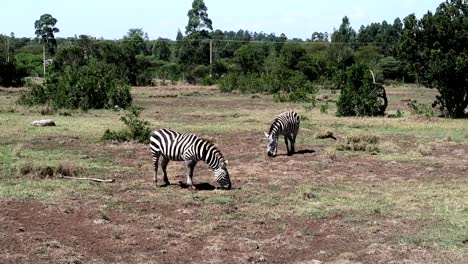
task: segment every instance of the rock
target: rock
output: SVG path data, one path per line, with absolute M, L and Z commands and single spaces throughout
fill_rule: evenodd
M 46 126 L 56 126 L 55 122 L 54 121 L 50 119 L 45 119 L 47 120 L 37 120 L 32 122 L 31 125 L 33 126 L 37 126 L 41 127 Z
M 92 221 L 94 222 L 92 223 L 100 225 L 103 224 L 107 224 L 111 222 L 109 220 L 101 219 L 96 219 Z

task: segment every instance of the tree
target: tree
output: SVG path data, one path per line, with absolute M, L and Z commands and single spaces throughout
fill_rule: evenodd
M 251 43 L 246 45 L 245 45 L 238 49 L 235 53 L 235 61 L 239 64 L 241 71 L 245 74 L 255 74 L 260 75 L 264 70 L 264 66 L 265 60 L 268 54 L 268 50 L 264 47 L 255 43 Z
M 342 20 L 342 24 L 340 25 L 339 29 L 332 34 L 332 42 L 340 43 L 349 44 L 355 41 L 356 35 L 356 33 L 352 27 L 351 27 L 349 19 L 346 15 Z
M 59 32 L 59 29 L 55 26 L 57 22 L 57 19 L 53 17 L 49 14 L 43 14 L 40 19 L 35 21 L 35 35 L 40 38 L 43 46 L 43 65 L 44 77 L 46 72 L 45 70 L 46 64 L 46 45 L 49 53 L 53 54 L 57 45 L 54 34 Z
M 139 80 L 138 82 L 139 77 L 146 69 L 140 66 L 142 63 L 147 65 L 146 61 L 142 61 L 140 56 L 138 61 L 137 56 L 142 55 L 150 55 L 146 48 L 146 45 L 144 37 L 145 34 L 142 28 L 134 28 L 129 30 L 126 36 L 124 36 L 124 40 L 122 44 L 125 56 L 121 59 L 125 62 L 126 68 L 126 75 L 131 85 L 139 85 Z
M 212 25 L 212 21 L 208 17 L 207 9 L 208 9 L 203 0 L 194 0 L 192 4 L 192 9 L 189 10 L 187 15 L 189 18 L 188 24 L 185 32 L 187 36 L 196 36 L 201 38 L 205 38 L 209 37 L 209 31 L 213 30 Z
M 186 35 L 178 48 L 178 58 L 180 62 L 188 67 L 193 67 L 194 65 L 205 64 L 205 65 L 210 63 L 210 43 L 205 40 L 211 38 L 210 33 L 212 30 L 212 22 L 208 17 L 207 8 L 203 0 L 194 0 L 192 4 L 192 9 L 189 10 L 187 14 L 188 18 L 188 23 L 186 27 Z
M 158 38 L 153 47 L 153 53 L 154 57 L 158 60 L 167 61 L 169 61 L 171 57 L 171 50 L 169 46 L 169 41 L 168 39 Z
M 336 68 L 342 71 L 347 67 L 353 64 L 354 60 L 353 55 L 352 45 L 355 41 L 356 36 L 356 32 L 351 28 L 349 19 L 345 16 L 342 20 L 342 24 L 340 25 L 339 29 L 334 32 L 331 37 L 332 44 L 329 50 L 329 55 L 331 60 Z
M 429 12 L 418 21 L 414 14 L 407 16 L 404 20 L 404 30 L 403 28 L 399 50 L 400 58 L 410 63 L 416 72 L 421 83 L 429 87 L 438 89 L 440 95 L 436 97 L 434 105 L 438 105 L 447 116 L 456 118 L 466 116 L 465 111 L 468 105 L 468 80 L 467 76 L 468 68 L 468 20 L 467 16 L 468 12 L 468 1 L 464 0 L 447 0 L 441 3 L 434 14 Z

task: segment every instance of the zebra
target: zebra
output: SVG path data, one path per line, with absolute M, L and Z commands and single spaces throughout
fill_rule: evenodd
M 300 122 L 300 118 L 297 112 L 293 111 L 288 111 L 290 112 L 285 112 L 277 116 L 273 121 L 270 128 L 269 133 L 264 132 L 267 139 L 268 139 L 267 152 L 268 156 L 273 157 L 276 155 L 278 142 L 278 136 L 283 135 L 284 137 L 288 155 L 293 155 L 295 151 L 295 143 L 299 128 Z M 288 143 L 289 140 L 290 146 Z
M 150 146 L 154 168 L 154 177 L 153 181 L 156 186 L 157 184 L 158 161 L 162 156 L 161 165 L 163 173 L 165 186 L 170 185 L 167 175 L 166 169 L 170 160 L 179 161 L 185 161 L 187 167 L 186 184 L 191 188 L 195 189 L 192 180 L 194 168 L 199 160 L 205 161 L 214 172 L 217 181 L 220 185 L 222 189 L 231 189 L 231 183 L 227 167 L 227 162 L 220 151 L 210 142 L 200 138 L 193 134 L 181 133 L 168 129 L 160 129 L 153 131 L 150 135 Z

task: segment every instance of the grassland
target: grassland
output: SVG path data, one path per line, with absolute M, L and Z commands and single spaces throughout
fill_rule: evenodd
M 468 121 L 411 115 L 406 103 L 409 99 L 430 104 L 436 91 L 412 86 L 387 88 L 390 113 L 402 112 L 402 117 L 354 118 L 334 117 L 335 103 L 328 103 L 328 114 L 320 111 L 321 102 L 315 107 L 300 104 L 274 103 L 269 95 L 220 94 L 214 87 L 147 87 L 134 89 L 135 105 L 143 108 L 141 118 L 149 121 L 154 128 L 164 127 L 197 134 L 212 139 L 227 157 L 234 186 L 232 191 L 211 190 L 217 185 L 210 170 L 203 164 L 197 165 L 194 181 L 204 190 L 192 191 L 182 188 L 177 182 L 184 181 L 185 165 L 173 162 L 169 164 L 169 180 L 174 184 L 166 188 L 153 186 L 149 150 L 144 144 L 103 142 L 99 139 L 107 128 L 115 129 L 124 128 L 119 119 L 125 112 L 108 110 L 78 111 L 54 111 L 45 107 L 25 108 L 14 104 L 19 93 L 11 89 L 0 90 L 0 204 L 2 209 L 0 213 L 0 263 L 63 262 L 100 263 L 172 263 L 185 261 L 201 263 L 311 263 L 315 261 L 339 263 L 466 263 L 468 256 Z M 265 158 L 263 133 L 275 115 L 293 108 L 302 115 L 301 128 L 297 145 L 299 153 L 291 157 L 281 155 L 274 159 Z M 366 138 L 370 136 L 377 139 L 370 151 L 336 150 L 336 146 L 343 144 L 351 137 Z M 73 175 L 84 177 L 115 178 L 116 182 L 109 185 L 59 178 L 64 168 Z M 32 120 L 53 118 L 58 126 L 41 128 L 29 126 Z M 337 139 L 317 139 L 316 135 L 330 130 Z M 320 93 L 336 100 L 337 95 L 325 90 Z M 283 155 L 286 149 L 283 143 L 278 152 Z

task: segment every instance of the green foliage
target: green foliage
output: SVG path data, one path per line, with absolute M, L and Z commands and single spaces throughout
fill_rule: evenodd
M 298 71 L 286 70 L 283 69 L 278 72 L 275 79 L 272 79 L 273 83 L 272 88 L 275 93 L 274 99 L 277 101 L 283 102 L 287 101 L 292 102 L 297 102 L 310 103 L 315 104 L 315 95 L 318 89 L 307 79 L 305 75 Z
M 369 68 L 363 65 L 357 64 L 352 66 L 345 72 L 343 77 L 344 81 L 340 96 L 337 102 L 337 116 L 370 116 L 383 115 L 386 108 L 386 100 L 385 91 L 382 85 L 373 82 L 373 80 Z M 383 95 L 385 99 L 385 103 L 381 101 Z
M 158 60 L 165 61 L 170 61 L 172 53 L 172 52 L 169 45 L 169 41 L 168 39 L 158 38 L 153 47 L 153 53 L 154 57 Z
M 164 63 L 159 69 L 159 77 L 164 80 L 168 79 L 174 82 L 179 78 L 181 74 L 181 70 L 179 65 L 176 63 Z
M 40 19 L 35 21 L 34 25 L 35 27 L 35 35 L 42 40 L 42 44 L 48 48 L 49 52 L 49 53 L 54 54 L 57 46 L 57 42 L 55 38 L 54 34 L 59 32 L 59 29 L 55 26 L 58 20 L 51 15 L 49 14 L 44 14 L 42 15 L 41 15 Z
M 23 105 L 31 106 L 35 105 L 39 105 L 46 104 L 48 101 L 48 97 L 44 87 L 44 85 L 28 82 L 27 85 L 30 89 L 26 92 L 22 93 L 18 99 L 17 103 Z
M 42 74 L 43 68 L 43 63 L 42 58 L 40 55 L 36 55 L 31 53 L 22 52 L 15 55 L 16 65 L 16 67 L 17 71 L 25 73 L 28 76 L 38 76 Z
M 188 24 L 186 27 L 186 34 L 189 36 L 201 35 L 199 37 L 204 38 L 208 36 L 208 31 L 213 30 L 212 25 L 212 21 L 208 17 L 207 11 L 208 9 L 203 0 L 193 0 L 192 9 L 189 10 L 187 15 L 189 19 Z
M 191 84 L 201 84 L 205 81 L 206 81 L 209 76 L 210 72 L 210 70 L 208 66 L 202 65 L 198 65 L 189 71 L 189 73 L 186 77 L 186 80 Z
M 66 108 L 75 109 L 79 108 L 85 110 L 89 109 L 112 108 L 117 105 L 124 108 L 130 105 L 132 99 L 129 86 L 124 84 L 116 73 L 115 67 L 105 63 L 92 60 L 90 63 L 82 66 L 65 66 L 64 72 L 55 72 L 51 74 L 44 85 L 33 85 L 28 92 L 24 93 L 20 98 L 18 103 L 28 105 L 43 104 L 47 103 L 56 108 Z
M 399 54 L 402 59 L 410 63 L 416 71 L 419 79 L 425 86 L 437 88 L 440 94 L 436 99 L 436 103 L 447 116 L 456 118 L 465 116 L 464 112 L 468 105 L 468 80 L 465 75 L 468 71 L 468 40 L 466 36 L 468 32 L 466 13 L 468 9 L 468 2 L 461 0 L 448 0 L 441 3 L 434 14 L 429 12 L 419 20 L 413 15 L 407 16 L 404 20 L 404 27 L 399 48 Z
M 124 36 L 124 40 L 122 44 L 123 55 L 120 59 L 121 63 L 125 65 L 125 74 L 130 84 L 135 85 L 146 85 L 150 82 L 151 76 L 148 72 L 148 68 L 152 66 L 149 58 L 145 57 L 149 55 L 145 41 L 144 36 L 144 31 L 140 28 L 135 29 L 130 29 L 126 36 Z
M 15 61 L 10 62 L 0 61 L 0 85 L 7 87 L 12 86 L 20 86 L 22 83 L 22 79 L 25 75 L 25 73 L 17 70 Z
M 413 100 L 408 103 L 409 109 L 410 107 L 411 114 L 416 115 L 424 116 L 428 117 L 432 117 L 436 114 L 435 113 L 432 107 L 429 105 L 419 103 L 418 104 L 416 100 Z
M 396 80 L 401 79 L 406 77 L 407 80 L 411 80 L 408 77 L 408 71 L 404 71 L 404 68 L 402 62 L 397 60 L 393 57 L 389 56 L 391 57 L 386 57 L 381 59 L 378 65 L 378 66 L 382 71 L 383 78 L 386 80 Z
M 255 43 L 251 43 L 243 46 L 236 51 L 234 60 L 240 67 L 241 72 L 245 74 L 259 74 L 264 71 L 264 66 L 265 60 L 268 54 L 268 50 L 265 46 L 259 45 Z
M 151 124 L 147 121 L 141 120 L 139 118 L 142 110 L 139 108 L 131 107 L 125 116 L 121 117 L 121 121 L 126 125 L 126 129 L 119 131 L 114 131 L 107 129 L 104 133 L 101 139 L 104 140 L 110 140 L 122 142 L 127 141 L 136 141 L 142 143 L 149 143 L 149 137 L 151 130 L 149 126 Z
M 320 113 L 324 114 L 328 114 L 329 105 L 327 101 L 326 104 L 322 104 L 320 107 Z

